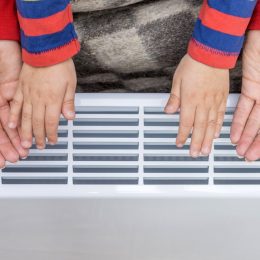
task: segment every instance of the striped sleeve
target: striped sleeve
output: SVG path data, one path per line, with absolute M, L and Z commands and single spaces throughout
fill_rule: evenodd
M 20 37 L 19 32 L 19 28 L 16 10 L 16 5 L 15 0 L 0 0 L 0 40 L 13 40 L 18 41 Z
M 18 17 L 20 25 L 21 35 L 22 55 L 24 62 L 36 67 L 49 66 L 62 62 L 72 57 L 79 52 L 80 47 L 74 27 L 73 23 L 73 19 L 70 1 L 68 0 L 17 0 Z
M 204 0 L 204 2 L 198 19 L 196 23 L 192 38 L 189 43 L 188 52 L 191 57 L 198 61 L 213 67 L 222 68 L 233 68 L 235 65 L 242 48 L 245 36 L 245 32 L 252 16 L 257 0 Z
M 251 30 L 260 30 L 260 2 L 258 1 L 257 5 L 254 11 L 253 16 L 250 22 L 248 29 Z

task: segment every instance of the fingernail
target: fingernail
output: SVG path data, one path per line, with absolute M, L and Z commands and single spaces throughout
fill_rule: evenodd
M 218 131 L 216 134 L 215 132 L 215 138 L 219 138 L 220 134 Z
M 16 128 L 16 125 L 12 122 L 11 121 L 8 125 L 8 127 L 12 129 Z
M 210 151 L 211 150 L 207 147 L 202 149 L 202 154 L 207 155 L 209 155 Z
M 240 159 L 244 159 L 244 156 L 237 155 L 238 158 Z
M 67 114 L 69 117 L 74 117 L 75 116 L 75 112 L 71 111 L 68 111 Z
M 28 156 L 24 157 L 23 157 L 20 159 L 24 160 L 28 158 Z
M 41 150 L 45 149 L 45 146 L 37 146 L 37 149 Z
M 191 151 L 191 156 L 196 158 L 197 157 L 199 156 L 199 152 L 197 151 Z
M 182 143 L 178 143 L 175 145 L 179 148 L 183 148 L 183 144 Z
M 0 168 L 2 170 L 6 168 L 6 166 L 4 166 Z
M 165 107 L 165 111 L 168 112 L 172 111 L 174 108 L 172 105 L 168 105 Z
M 28 141 L 22 141 L 21 144 L 24 148 L 30 148 L 31 147 L 31 143 Z

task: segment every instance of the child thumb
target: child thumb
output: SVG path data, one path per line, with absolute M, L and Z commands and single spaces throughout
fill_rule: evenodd
M 164 113 L 172 114 L 177 112 L 180 107 L 180 84 L 173 83 L 173 88 L 167 103 L 164 110 L 166 112 Z

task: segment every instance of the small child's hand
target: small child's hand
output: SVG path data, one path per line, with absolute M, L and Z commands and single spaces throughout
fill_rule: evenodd
M 247 160 L 252 161 L 256 160 L 260 158 L 260 46 L 260 31 L 250 31 L 248 34 L 247 42 L 244 49 L 243 56 L 243 78 L 242 89 L 241 94 L 234 117 L 231 130 L 231 141 L 235 144 L 237 144 L 237 153 L 241 156 L 245 157 Z
M 185 143 L 192 129 L 192 137 L 190 151 L 191 156 L 198 157 L 201 153 L 208 156 L 211 151 L 213 140 L 219 136 L 223 123 L 226 107 L 226 103 L 229 91 L 229 70 L 210 67 L 194 60 L 187 54 L 182 60 L 177 69 L 173 79 L 173 85 L 171 95 L 165 108 L 165 113 L 175 113 L 180 107 L 180 119 L 179 132 L 176 141 L 176 145 L 181 148 Z
M 14 128 L 17 126 L 21 115 L 21 133 L 22 145 L 26 148 L 30 148 L 32 144 L 32 138 L 34 134 L 36 144 L 38 149 L 45 149 L 46 135 L 50 144 L 55 144 L 57 141 L 57 131 L 59 123 L 60 115 L 62 112 L 66 119 L 71 120 L 75 118 L 74 100 L 76 85 L 76 74 L 74 64 L 72 58 L 62 63 L 53 66 L 38 68 L 25 64 L 23 66 L 20 76 L 18 89 L 11 104 L 11 113 L 9 121 L 9 127 Z

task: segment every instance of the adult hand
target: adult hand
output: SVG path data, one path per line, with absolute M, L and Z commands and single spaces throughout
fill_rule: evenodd
M 11 101 L 17 88 L 18 79 L 21 69 L 22 64 L 21 59 L 21 51 L 20 47 L 18 43 L 14 41 L 0 41 L 0 168 L 4 167 L 5 161 L 16 162 L 19 158 L 19 157 L 23 158 L 28 155 L 28 151 L 21 146 L 21 141 L 17 129 L 10 129 L 8 126 L 8 121 L 10 110 L 9 102 Z
M 247 161 L 252 161 L 256 160 L 260 158 L 260 45 L 260 31 L 249 31 L 248 38 L 244 49 L 243 56 L 243 77 L 241 94 L 235 113 L 231 129 L 231 139 L 232 143 L 237 145 L 237 152 L 239 156 L 245 157 Z

